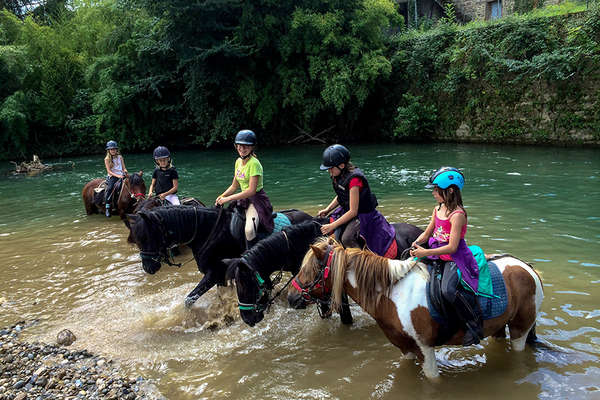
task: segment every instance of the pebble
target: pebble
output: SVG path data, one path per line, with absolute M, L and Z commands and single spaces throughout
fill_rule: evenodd
M 0 329 L 0 391 L 0 400 L 9 399 L 17 400 L 34 399 L 122 399 L 160 400 L 165 399 L 141 377 L 135 378 L 126 375 L 110 360 L 92 354 L 85 350 L 70 350 L 51 344 L 21 342 L 18 337 L 23 330 L 28 328 L 28 324 L 20 322 L 11 327 Z M 69 330 L 62 330 L 60 334 L 67 331 L 73 335 L 64 334 L 74 340 L 64 346 L 71 345 L 76 338 Z

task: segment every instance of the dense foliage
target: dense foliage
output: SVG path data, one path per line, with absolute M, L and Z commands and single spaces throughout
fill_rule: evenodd
M 422 138 L 451 136 L 466 131 L 468 135 L 502 138 L 534 133 L 543 139 L 569 129 L 600 132 L 598 109 L 600 35 L 598 7 L 579 16 L 514 16 L 493 24 L 456 25 L 452 9 L 429 30 L 406 30 L 393 0 L 119 0 L 57 0 L 38 2 L 23 0 L 0 0 L 0 55 L 0 158 L 18 159 L 36 153 L 42 156 L 101 152 L 107 139 L 117 140 L 126 151 L 150 149 L 158 144 L 207 146 L 230 141 L 237 129 L 249 127 L 259 131 L 261 143 L 284 143 L 302 133 L 328 132 L 328 140 L 352 140 L 397 137 Z M 548 92 L 543 103 L 535 93 Z
M 600 139 L 600 30 L 600 12 L 597 7 L 586 13 L 550 17 L 534 15 L 508 17 L 490 25 L 474 24 L 465 27 L 450 23 L 440 25 L 435 30 L 422 34 L 407 34 L 398 36 L 395 43 L 393 80 L 386 83 L 396 90 L 387 99 L 389 113 L 396 113 L 396 119 L 387 131 L 402 137 L 424 137 L 431 136 L 453 138 L 466 135 L 470 140 L 482 140 L 532 142 L 569 142 Z

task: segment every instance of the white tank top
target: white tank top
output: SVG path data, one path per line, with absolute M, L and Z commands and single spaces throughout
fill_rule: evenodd
M 111 168 L 111 172 L 118 175 L 123 175 L 122 158 L 120 155 L 113 159 L 113 167 Z

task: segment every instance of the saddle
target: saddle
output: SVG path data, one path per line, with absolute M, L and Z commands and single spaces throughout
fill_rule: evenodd
M 245 210 L 235 206 L 231 208 L 233 212 L 230 224 L 230 231 L 235 240 L 239 242 L 245 241 L 245 223 L 246 221 Z M 290 220 L 285 214 L 276 211 L 272 216 L 274 223 L 274 227 L 273 234 L 292 224 Z M 258 228 L 257 237 L 260 240 L 270 235 L 270 233 L 266 232 L 261 223 Z
M 440 324 L 440 331 L 438 337 L 439 344 L 443 343 L 454 335 L 459 328 L 457 316 L 452 304 L 445 301 L 441 293 L 441 283 L 443 267 L 443 262 L 435 261 L 428 265 L 428 270 L 430 274 L 430 279 L 427 283 L 426 288 L 426 294 L 429 312 L 434 320 Z M 492 261 L 487 261 L 489 276 L 484 276 L 483 279 L 490 279 L 493 291 L 491 295 L 486 295 L 478 292 L 477 296 L 483 319 L 484 320 L 495 318 L 501 315 L 505 312 L 508 302 L 506 287 L 504 280 L 500 271 L 496 265 Z
M 94 189 L 93 202 L 97 207 L 103 208 L 105 203 L 105 193 L 107 185 L 107 181 L 103 181 Z M 120 180 L 113 186 L 113 195 L 111 198 L 113 207 L 116 207 L 118 201 L 119 195 L 115 196 L 116 193 L 120 193 L 122 186 L 122 180 Z

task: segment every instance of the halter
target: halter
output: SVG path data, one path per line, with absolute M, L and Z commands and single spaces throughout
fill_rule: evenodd
M 310 284 L 303 286 L 298 282 L 297 278 L 292 279 L 292 284 L 296 290 L 300 292 L 304 300 L 308 301 L 310 303 L 329 304 L 329 300 L 321 300 L 311 295 L 311 292 L 316 289 L 323 288 L 326 294 L 329 294 L 330 290 L 325 285 L 325 280 L 328 278 L 334 253 L 332 245 L 328 245 L 323 259 L 319 261 L 319 265 L 321 268 L 319 273 Z
M 238 306 L 240 310 L 259 312 L 262 312 L 269 308 L 272 302 L 270 300 L 265 303 L 259 303 L 259 301 L 264 295 L 266 293 L 268 298 L 273 287 L 265 284 L 265 280 L 259 275 L 261 274 L 248 263 L 244 263 L 253 273 L 254 280 L 256 281 L 258 288 L 258 292 L 256 297 L 254 303 L 245 303 L 238 301 Z
M 194 231 L 192 237 L 187 241 L 183 243 L 167 244 L 168 233 L 164 229 L 164 223 L 161 218 L 159 226 L 161 231 L 162 245 L 158 251 L 140 251 L 140 256 L 142 260 L 150 260 L 156 262 L 163 263 L 163 262 L 171 266 L 181 267 L 183 264 L 174 262 L 173 249 L 181 245 L 186 245 L 192 242 L 195 238 L 197 233 L 198 227 L 197 208 L 193 206 L 195 219 Z
M 131 188 L 131 184 L 130 183 L 127 185 L 123 185 L 123 189 L 121 190 L 125 190 L 126 189 L 129 193 L 131 198 L 135 200 L 136 200 L 136 204 L 140 199 L 144 199 L 145 197 L 145 193 L 133 193 L 130 188 Z M 129 176 L 127 176 L 124 180 L 130 181 Z
M 274 301 L 290 283 L 295 278 L 292 276 L 287 283 L 278 291 L 276 295 L 271 298 L 269 298 L 272 288 L 281 281 L 283 270 L 283 265 L 281 268 L 277 276 L 273 280 L 270 285 L 265 285 L 265 280 L 261 277 L 259 272 L 249 263 L 245 262 L 244 264 L 254 273 L 254 277 L 258 287 L 258 292 L 254 303 L 244 303 L 239 301 L 239 295 L 238 298 L 238 306 L 241 311 L 253 311 L 257 313 L 267 311 L 273 303 Z M 289 239 L 285 231 L 279 232 L 285 237 L 288 249 L 290 248 Z M 260 303 L 260 299 L 264 296 L 265 292 L 267 295 L 267 301 L 263 303 Z

